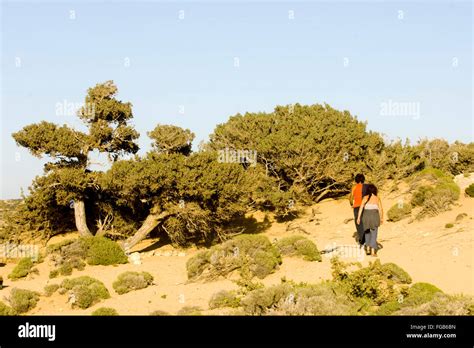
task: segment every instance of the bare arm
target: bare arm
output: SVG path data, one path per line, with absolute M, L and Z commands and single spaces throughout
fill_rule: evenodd
M 364 196 L 362 200 L 361 206 L 360 206 L 357 219 L 357 223 L 360 224 L 360 220 L 366 201 L 367 203 L 368 197 L 369 196 Z
M 383 210 L 382 203 L 380 198 L 378 198 L 378 203 L 380 214 L 380 222 L 382 225 L 383 221 Z

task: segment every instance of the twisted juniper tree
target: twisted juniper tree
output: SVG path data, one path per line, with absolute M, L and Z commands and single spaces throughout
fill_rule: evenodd
M 87 200 L 92 198 L 99 188 L 97 183 L 100 173 L 91 171 L 89 167 L 91 163 L 91 155 L 93 151 L 107 154 L 111 161 L 116 161 L 124 154 L 135 154 L 138 150 L 138 146 L 135 141 L 140 136 L 128 122 L 133 118 L 132 107 L 131 103 L 116 99 L 117 88 L 111 80 L 88 89 L 85 99 L 85 104 L 78 112 L 78 117 L 83 121 L 87 128 L 87 132 L 81 132 L 64 125 L 60 126 L 50 122 L 42 122 L 26 126 L 21 130 L 12 135 L 18 145 L 25 147 L 35 156 L 40 157 L 46 156 L 51 159 L 44 167 L 45 175 L 35 179 L 32 189 L 39 199 L 48 198 L 51 202 L 60 206 L 66 206 L 73 203 L 76 228 L 82 236 L 88 236 L 92 234 L 87 224 L 86 213 Z M 40 208 L 52 209 L 52 206 L 44 206 Z
M 279 190 L 293 193 L 299 200 L 309 202 L 346 193 L 355 173 L 367 169 L 365 165 L 369 149 L 379 153 L 384 145 L 381 137 L 377 133 L 366 131 L 366 124 L 359 121 L 347 111 L 338 111 L 327 105 L 304 105 L 297 104 L 286 106 L 277 106 L 272 113 L 248 113 L 231 117 L 226 123 L 218 125 L 210 138 L 210 148 L 217 150 L 228 149 L 239 150 L 253 150 L 257 152 L 258 166 L 265 168 L 266 173 L 277 181 Z
M 137 157 L 133 159 L 117 161 L 101 179 L 101 185 L 104 189 L 104 194 L 114 202 L 115 210 L 136 210 L 136 216 L 142 216 L 141 226 L 124 243 L 124 249 L 130 249 L 154 230 L 165 234 L 173 244 L 183 245 L 224 240 L 230 236 L 244 231 L 245 214 L 249 211 L 249 207 L 258 200 L 261 170 L 236 163 L 225 163 L 218 161 L 218 153 L 214 151 L 191 152 L 191 143 L 194 137 L 193 133 L 175 126 L 159 125 L 147 134 L 153 139 L 152 150 L 142 158 Z

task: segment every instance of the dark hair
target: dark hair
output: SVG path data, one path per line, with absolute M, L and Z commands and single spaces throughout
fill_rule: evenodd
M 358 173 L 355 177 L 355 182 L 358 183 L 364 183 L 365 181 L 365 177 L 364 175 L 359 173 L 359 175 Z
M 377 196 L 378 191 L 376 186 L 373 184 L 367 184 L 366 189 L 367 196 L 368 195 L 373 195 Z

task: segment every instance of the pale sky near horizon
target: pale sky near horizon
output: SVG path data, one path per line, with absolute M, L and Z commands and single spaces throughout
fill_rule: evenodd
M 472 1 L 420 1 L 416 2 L 346 1 L 327 2 L 317 1 L 247 1 L 241 2 L 189 1 L 85 2 L 1 1 L 1 156 L 0 199 L 18 198 L 22 187 L 26 192 L 34 176 L 42 174 L 43 162 L 15 145 L 11 134 L 26 125 L 46 120 L 60 124 L 67 123 L 79 128 L 74 115 L 58 111 L 59 106 L 81 104 L 88 88 L 99 82 L 114 80 L 119 89 L 118 99 L 132 102 L 135 116 L 133 122 L 140 134 L 141 155 L 148 150 L 150 141 L 145 134 L 158 123 L 172 124 L 191 129 L 197 136 L 195 144 L 206 139 L 215 126 L 237 113 L 271 111 L 277 105 L 327 103 L 336 109 L 347 110 L 368 123 L 368 129 L 384 133 L 390 138 L 408 138 L 414 142 L 424 137 L 470 142 L 474 140 L 473 122 L 472 57 Z M 400 114 L 397 109 L 408 107 Z

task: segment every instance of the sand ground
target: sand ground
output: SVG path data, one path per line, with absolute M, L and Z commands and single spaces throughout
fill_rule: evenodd
M 156 254 L 142 253 L 142 265 L 127 264 L 116 266 L 88 266 L 82 271 L 74 271 L 73 276 L 88 275 L 103 281 L 111 293 L 111 298 L 85 310 L 73 309 L 67 302 L 67 296 L 56 294 L 50 297 L 42 296 L 36 308 L 29 313 L 33 315 L 58 315 L 88 314 L 100 307 L 113 307 L 122 315 L 146 315 L 155 310 L 162 310 L 175 315 L 183 306 L 198 306 L 207 314 L 225 314 L 228 310 L 208 310 L 208 302 L 212 295 L 220 290 L 237 289 L 237 285 L 229 279 L 207 282 L 187 283 L 185 262 L 197 252 L 195 248 L 177 251 L 168 245 L 153 250 Z M 406 270 L 412 277 L 414 282 L 426 282 L 433 283 L 444 291 L 452 294 L 461 293 L 474 295 L 474 280 L 473 265 L 474 199 L 462 195 L 454 208 L 435 217 L 412 222 L 407 219 L 397 222 L 385 222 L 380 228 L 379 241 L 384 247 L 378 252 L 381 263 L 394 262 Z M 303 217 L 291 222 L 292 226 L 299 225 L 306 233 L 296 230 L 287 231 L 289 223 L 274 223 L 264 233 L 272 240 L 295 234 L 302 234 L 315 242 L 321 251 L 337 250 L 324 254 L 322 262 L 310 262 L 297 258 L 285 257 L 279 269 L 262 281 L 266 285 L 280 283 L 282 276 L 289 280 L 316 283 L 325 279 L 331 279 L 330 258 L 337 251 L 344 262 L 359 261 L 365 266 L 375 258 L 363 254 L 354 241 L 355 226 L 352 217 L 352 211 L 347 200 L 327 200 L 307 209 Z M 12 282 L 5 278 L 16 264 L 10 263 L 0 269 L 7 287 L 0 291 L 0 301 L 5 299 L 13 287 L 42 291 L 47 284 L 59 284 L 64 277 L 48 279 L 51 266 L 47 261 L 38 265 L 39 275 Z M 154 276 L 156 285 L 122 295 L 115 294 L 111 284 L 121 272 L 130 271 L 148 271 Z M 403 191 L 393 194 L 381 195 L 386 211 L 403 196 Z M 474 173 L 470 178 L 456 177 L 464 193 L 464 187 L 474 180 Z M 154 240 L 146 240 L 137 246 L 137 250 L 149 249 Z M 456 217 L 463 212 L 468 215 L 457 222 Z M 51 243 L 56 242 L 71 235 L 56 237 Z M 445 228 L 446 223 L 453 223 L 455 227 Z

